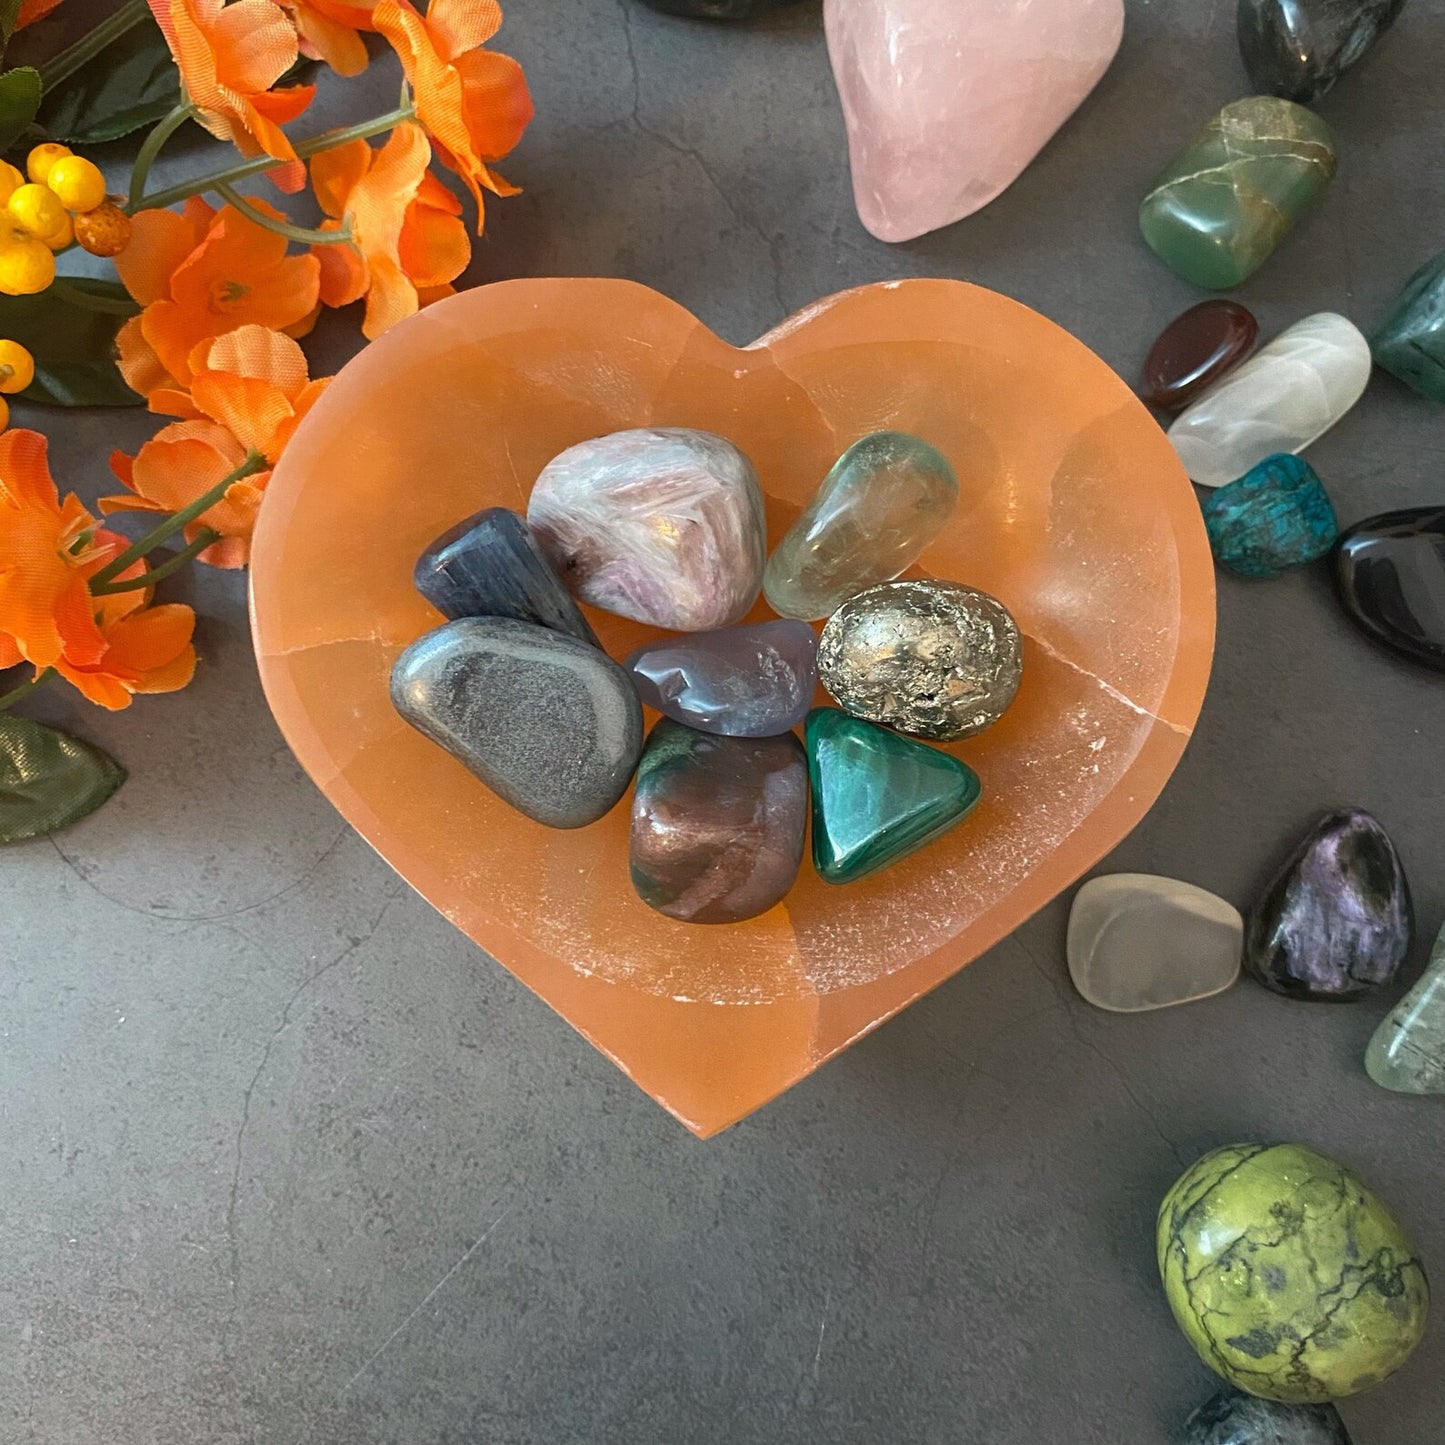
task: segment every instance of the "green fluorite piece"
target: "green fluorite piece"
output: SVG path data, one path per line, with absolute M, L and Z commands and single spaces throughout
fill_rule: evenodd
M 1277 97 L 1257 96 L 1227 104 L 1155 181 L 1140 207 L 1140 227 L 1147 244 L 1179 275 L 1200 286 L 1216 289 L 1238 286 L 1262 264 L 1302 212 L 1325 188 L 1335 172 L 1336 154 L 1330 130 L 1313 111 Z
M 1386 320 L 1373 332 L 1370 340 L 1374 362 L 1428 398 L 1445 403 L 1445 251 L 1412 274 Z
M 1161 1204 L 1157 1229 L 1157 1256 L 1164 1288 L 1177 1322 L 1206 1364 L 1245 1392 L 1288 1403 L 1316 1403 L 1352 1395 L 1379 1383 L 1401 1366 L 1424 1335 L 1430 1295 L 1422 1264 L 1384 1203 L 1345 1167 L 1299 1144 L 1226 1146 L 1202 1157 L 1178 1179 Z
M 1377 1028 L 1366 1050 L 1365 1065 L 1369 1076 L 1382 1087 L 1399 1092 L 1419 1094 L 1445 1093 L 1445 928 L 1441 929 L 1433 948 L 1427 969 L 1412 989 L 1397 1004 Z
M 940 836 L 966 815 L 980 799 L 981 786 L 977 773 L 953 756 L 832 708 L 815 708 L 806 719 L 805 733 L 812 794 L 812 853 L 816 870 L 827 883 L 848 883 L 889 865 Z

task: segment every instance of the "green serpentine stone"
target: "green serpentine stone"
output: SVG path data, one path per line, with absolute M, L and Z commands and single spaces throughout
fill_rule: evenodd
M 1302 1145 L 1230 1145 L 1203 1156 L 1178 1179 L 1160 1206 L 1156 1248 L 1163 1286 L 1176 1320 L 1204 1361 L 1242 1391 L 1288 1403 L 1319 1403 L 1372 1388 L 1401 1366 L 1423 1335 L 1428 1309 L 1428 1286 L 1421 1263 L 1385 1206 L 1351 1171 Z

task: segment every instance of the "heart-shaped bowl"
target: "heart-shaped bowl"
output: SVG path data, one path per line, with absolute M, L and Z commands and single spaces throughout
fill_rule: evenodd
M 1010 933 L 1116 845 L 1151 806 L 1185 748 L 1206 688 L 1215 629 L 1212 562 L 1194 493 L 1165 436 L 1127 386 L 1079 341 L 1021 304 L 967 283 L 926 279 L 870 285 L 817 302 L 745 349 L 727 345 L 677 304 L 638 284 L 611 279 L 538 279 L 492 284 L 440 302 L 392 330 L 348 365 L 298 429 L 272 479 L 252 550 L 252 617 L 262 681 L 278 723 L 301 763 L 346 819 L 437 909 L 538 993 L 694 1133 L 708 1136 L 755 1109 Z M 821 883 L 807 863 L 783 904 L 741 925 L 706 927 L 673 922 L 643 905 L 628 883 L 628 800 L 586 829 L 551 831 L 512 811 L 445 752 L 403 723 L 388 701 L 388 674 L 401 649 L 441 620 L 411 586 L 414 559 L 441 530 L 488 504 L 523 510 L 537 472 L 564 447 L 613 430 L 649 425 L 702 428 L 733 439 L 754 460 L 768 500 L 769 542 L 776 542 L 844 447 L 878 428 L 910 430 L 945 452 L 959 475 L 960 504 L 916 571 L 986 589 L 1010 606 L 1026 638 L 1023 686 L 998 725 L 951 748 L 982 776 L 984 801 L 948 835 L 880 874 L 842 888 Z M 638 625 L 589 610 L 589 618 L 614 658 L 650 634 Z

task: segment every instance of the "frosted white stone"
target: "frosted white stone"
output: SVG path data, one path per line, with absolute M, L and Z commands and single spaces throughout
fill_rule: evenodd
M 1290 326 L 1178 416 L 1167 433 L 1192 481 L 1211 488 L 1235 481 L 1268 456 L 1302 451 L 1339 421 L 1359 399 L 1370 377 L 1371 355 L 1367 340 L 1345 316 L 1322 311 Z

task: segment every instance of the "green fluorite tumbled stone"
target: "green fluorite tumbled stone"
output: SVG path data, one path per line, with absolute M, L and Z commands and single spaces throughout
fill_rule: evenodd
M 812 794 L 812 851 L 815 868 L 826 883 L 848 883 L 889 865 L 945 833 L 975 806 L 982 792 L 979 778 L 968 766 L 953 756 L 832 708 L 815 708 L 806 719 L 805 733 Z
M 1303 106 L 1276 97 L 1254 96 L 1226 105 L 1158 177 L 1140 207 L 1140 228 L 1147 243 L 1177 274 L 1198 285 L 1216 290 L 1239 285 L 1264 262 L 1304 209 L 1325 189 L 1335 172 L 1336 156 L 1332 135 L 1322 119 Z
M 1429 399 L 1445 403 L 1445 251 L 1414 272 L 1398 298 L 1391 312 L 1371 336 L 1370 341 L 1374 362 Z
M 1369 1076 L 1382 1087 L 1407 1094 L 1445 1094 L 1445 927 L 1435 941 L 1428 968 L 1410 991 L 1399 1001 L 1378 1027 L 1367 1048 L 1365 1064 Z
M 1226 1146 L 1203 1156 L 1178 1179 L 1161 1204 L 1157 1230 L 1158 1265 L 1174 1318 L 1206 1364 L 1243 1391 L 1287 1403 L 1317 1403 L 1358 1393 L 1379 1383 L 1401 1366 L 1424 1335 L 1430 1292 L 1421 1263 L 1384 1203 L 1345 1167 L 1299 1144 Z

